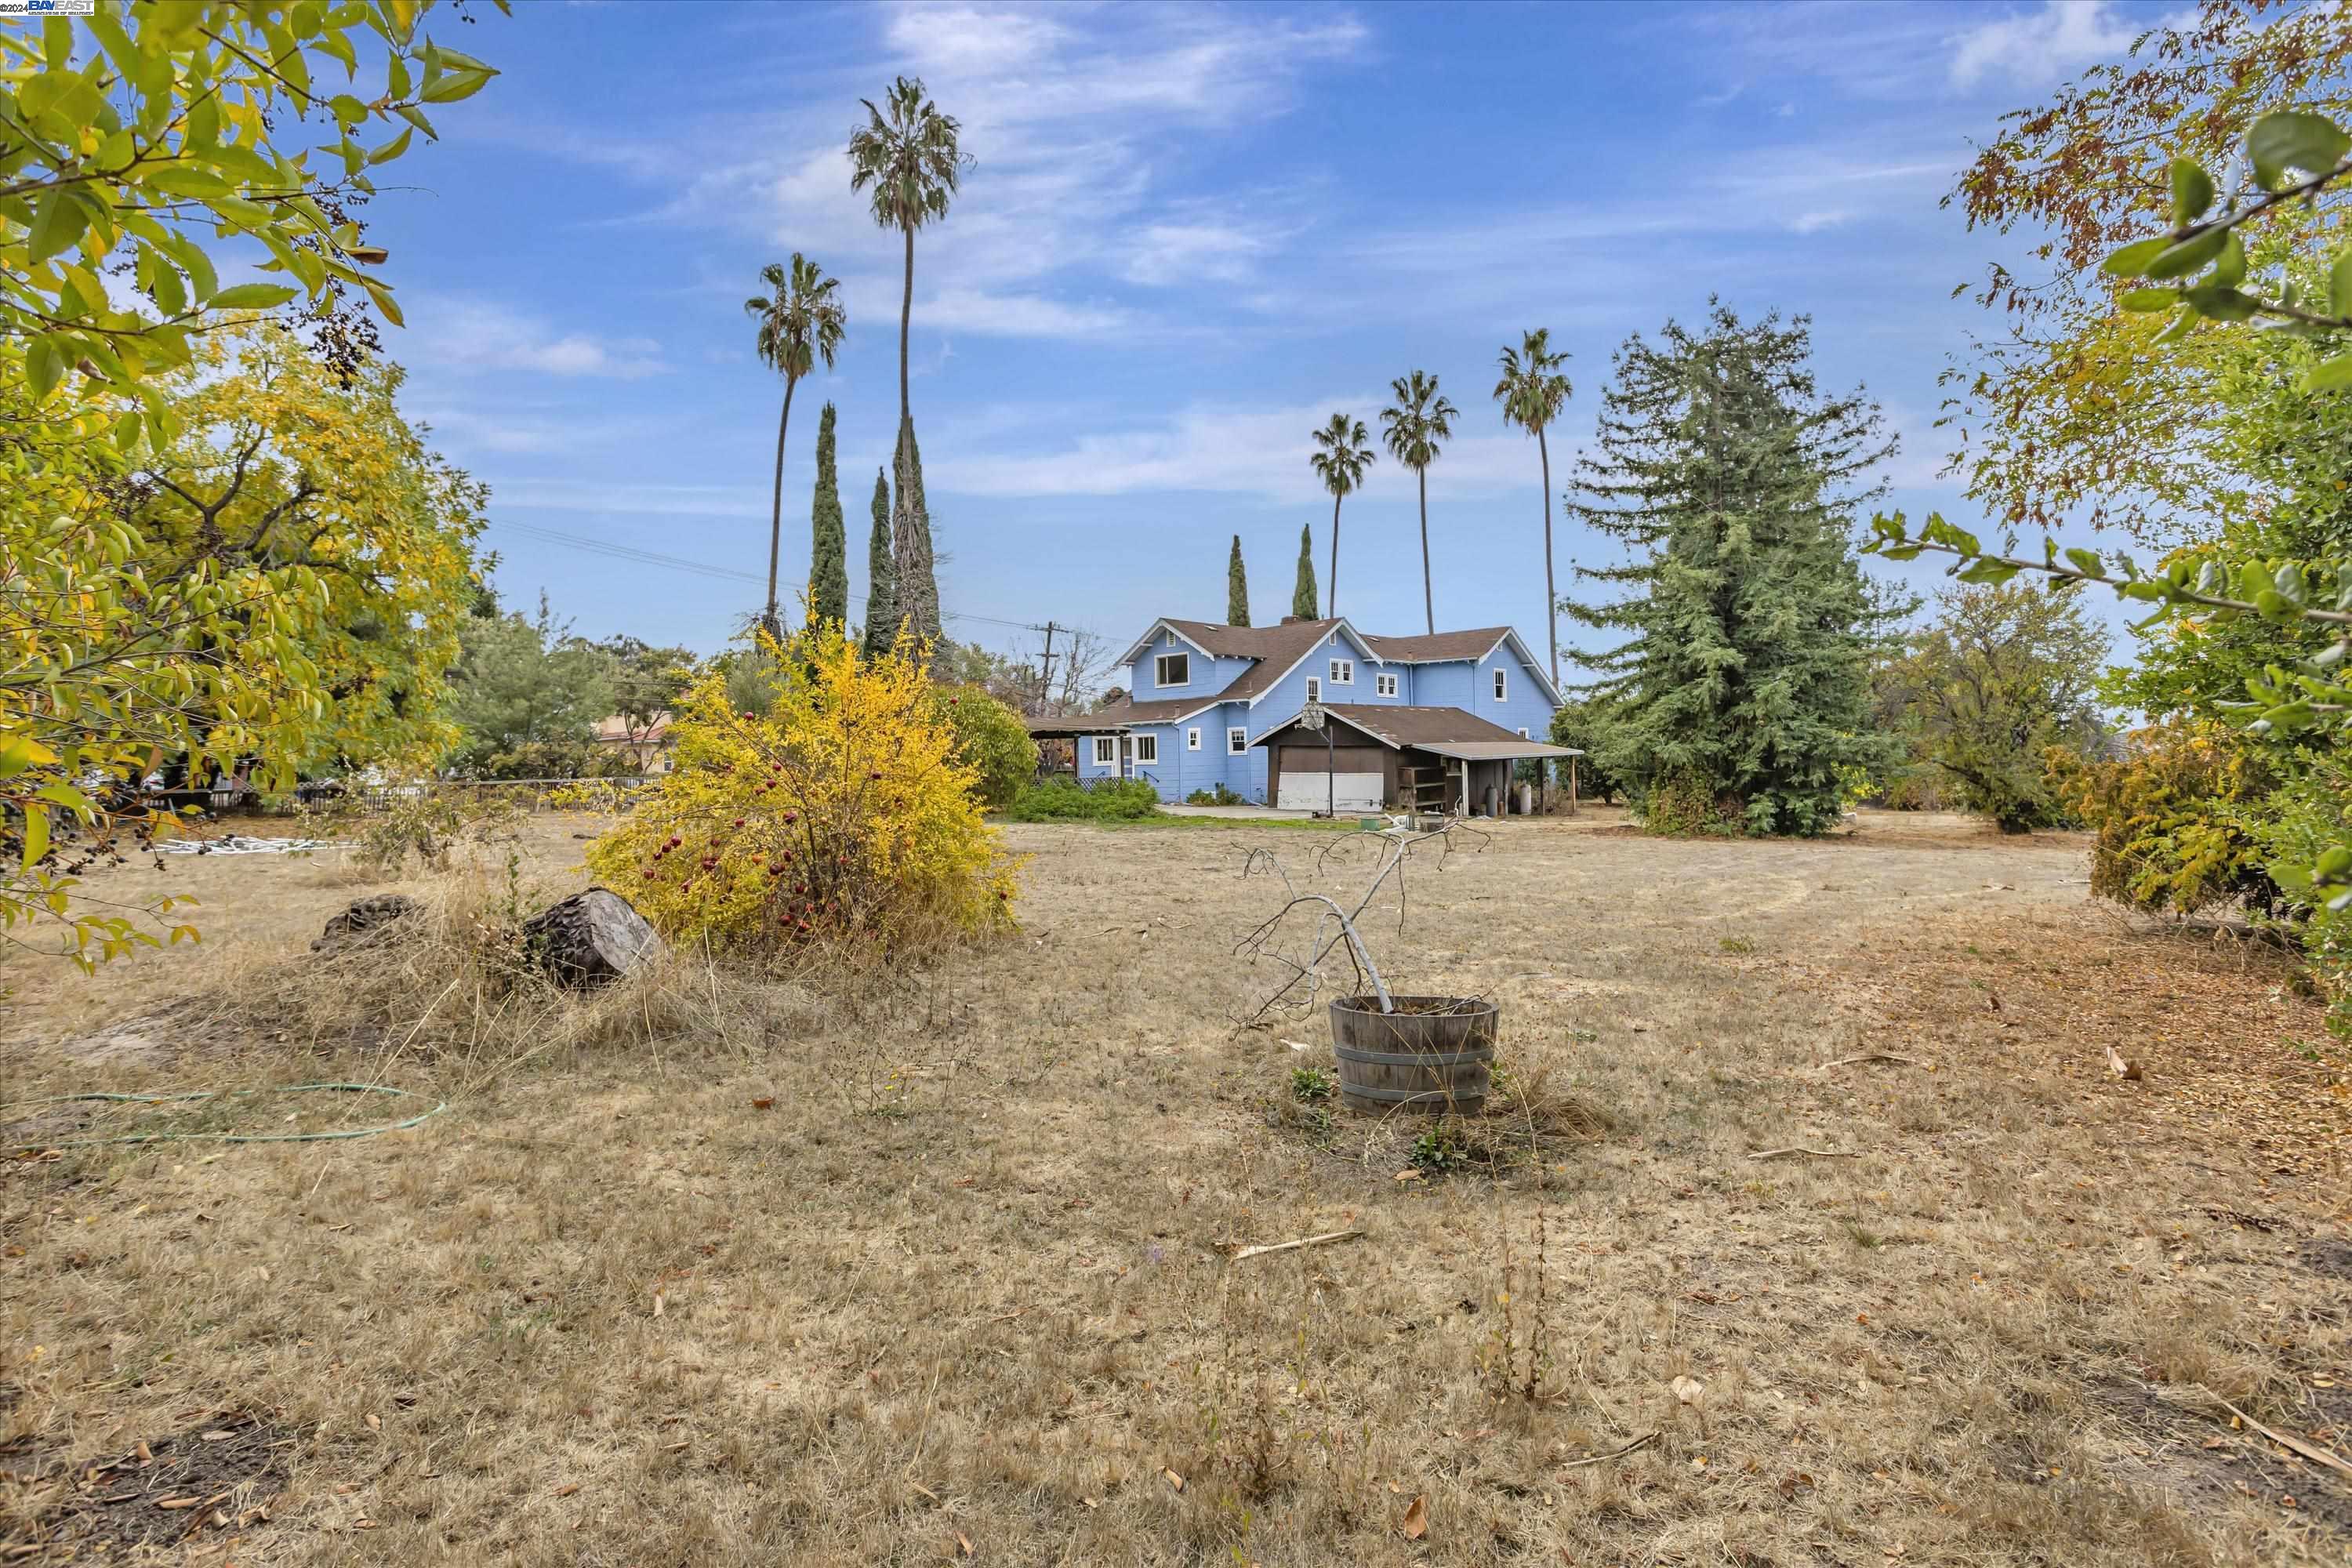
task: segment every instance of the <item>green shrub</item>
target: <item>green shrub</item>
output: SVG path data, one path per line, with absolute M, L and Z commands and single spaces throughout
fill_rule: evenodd
M 1220 783 L 1212 789 L 1194 790 L 1187 798 L 1187 804 L 1197 805 L 1236 805 L 1245 804 L 1244 798 Z
M 2120 761 L 2086 763 L 2056 750 L 2048 757 L 2056 795 L 2095 832 L 2090 881 L 2092 894 L 2150 912 L 2189 914 L 2235 905 L 2263 912 L 2276 905 L 2280 891 L 2265 870 L 2263 848 L 2250 822 L 2265 815 L 2260 804 L 2273 785 L 2258 753 L 2242 744 L 2237 733 L 2211 721 L 2178 720 L 2134 732 Z
M 1672 837 L 1728 834 L 1736 830 L 1737 816 L 1727 811 L 1701 775 L 1688 770 L 1670 773 L 1651 784 L 1637 804 L 1644 827 L 1651 833 Z
M 1293 1098 L 1300 1102 L 1314 1102 L 1329 1099 L 1336 1089 L 1331 1075 L 1318 1067 L 1302 1067 L 1293 1070 L 1291 1080 Z
M 1029 784 L 1017 792 L 1003 814 L 1015 822 L 1147 820 L 1160 814 L 1156 791 L 1149 783 L 1138 780 L 1109 780 L 1084 785 L 1064 775 Z
M 1019 714 L 979 687 L 964 686 L 945 689 L 941 695 L 955 738 L 955 759 L 979 773 L 977 793 L 983 805 L 996 810 L 1013 800 L 1037 771 L 1038 751 Z

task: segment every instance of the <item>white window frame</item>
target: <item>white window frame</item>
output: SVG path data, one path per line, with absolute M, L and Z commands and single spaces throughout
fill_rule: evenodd
M 1092 737 L 1092 757 L 1094 765 L 1116 767 L 1118 763 L 1118 737 L 1106 735 Z
M 1235 725 L 1227 730 L 1228 754 L 1245 754 L 1248 750 L 1247 729 Z
M 1138 765 L 1158 765 L 1158 736 L 1153 733 L 1136 733 L 1131 737 L 1132 744 L 1131 761 Z
M 1200 752 L 1202 746 L 1202 730 L 1199 727 L 1188 727 L 1186 731 L 1186 750 L 1190 752 Z
M 1399 695 L 1398 678 L 1394 673 L 1382 672 L 1376 675 L 1376 694 L 1381 697 L 1391 698 Z
M 1180 650 L 1156 655 L 1154 668 L 1155 686 L 1160 688 L 1186 687 L 1190 685 L 1189 652 Z M 1167 667 L 1171 660 L 1184 660 L 1183 679 L 1172 681 L 1167 678 Z
M 1527 727 L 1519 727 L 1517 731 L 1520 739 L 1530 739 L 1529 731 Z
M 1306 689 L 1305 700 L 1308 702 L 1318 702 L 1321 701 L 1322 686 L 1320 679 L 1309 675 L 1305 681 Z
M 1494 700 L 1499 702 L 1507 700 L 1507 668 L 1497 665 L 1493 671 L 1493 692 Z
M 1352 658 L 1334 658 L 1328 661 L 1328 679 L 1332 685 L 1353 685 L 1354 665 Z

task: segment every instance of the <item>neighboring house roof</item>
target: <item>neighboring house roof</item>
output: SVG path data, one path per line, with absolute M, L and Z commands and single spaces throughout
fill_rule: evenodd
M 613 715 L 598 721 L 593 736 L 599 742 L 620 743 L 659 743 L 666 740 L 670 722 L 670 715 L 663 713 L 655 716 L 648 727 L 633 734 L 630 718 L 623 715 Z
M 1090 735 L 1118 732 L 1131 726 L 1175 722 L 1215 706 L 1223 700 L 1223 696 L 1120 703 L 1087 714 L 1058 719 L 1028 721 L 1028 731 L 1031 735 L 1050 734 Z
M 1366 636 L 1365 640 L 1386 661 L 1411 663 L 1465 660 L 1474 661 L 1483 658 L 1512 633 L 1507 626 L 1405 637 Z
M 1466 760 L 1582 755 L 1580 752 L 1530 740 L 1464 710 L 1453 707 L 1377 704 L 1325 704 L 1324 713 L 1392 750 L 1413 749 Z M 1297 722 L 1294 717 L 1252 739 L 1256 745 Z

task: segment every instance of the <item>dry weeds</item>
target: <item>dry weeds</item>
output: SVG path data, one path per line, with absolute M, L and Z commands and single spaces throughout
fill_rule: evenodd
M 754 978 L 692 963 L 584 1005 L 532 994 L 466 950 L 466 921 L 503 899 L 503 868 L 439 900 L 414 968 L 338 978 L 301 947 L 360 885 L 331 861 L 201 863 L 208 952 L 83 987 L 28 985 L 7 1056 L 12 1099 L 88 1087 L 266 1083 L 366 1069 L 454 1100 L 417 1131 L 346 1143 L 94 1149 L 12 1163 L 0 1191 L 0 1536 L 90 1561 L 89 1468 L 236 1419 L 283 1434 L 250 1478 L 268 1507 L 109 1555 L 236 1563 L 1364 1563 L 2191 1564 L 2344 1560 L 2352 1523 L 2344 1479 L 2232 1425 L 2220 1400 L 2323 1447 L 2352 1419 L 2343 1171 L 2317 1148 L 2342 1079 L 2312 1002 L 2238 956 L 2126 932 L 2084 907 L 2078 843 L 2003 843 L 1953 823 L 1875 820 L 1853 842 L 1673 845 L 1529 822 L 1412 884 L 1410 921 L 1368 927 L 1392 985 L 1496 998 L 1511 1080 L 1605 1117 L 1488 1174 L 1399 1181 L 1388 1152 L 1267 1123 L 1319 1018 L 1235 1035 L 1227 1020 L 1266 983 L 1230 956 L 1265 900 L 1238 868 L 1276 829 L 1026 827 L 1028 931 L 913 974 Z M 539 899 L 574 879 L 581 826 L 535 821 L 520 848 Z M 140 1016 L 158 1048 L 76 1060 L 58 1042 Z M 1363 1239 L 1229 1262 L 1229 1248 L 1361 1227 Z M 2146 1062 L 2137 1084 L 2105 1075 L 2106 1043 Z M 1852 1158 L 1751 1161 L 1793 1144 Z

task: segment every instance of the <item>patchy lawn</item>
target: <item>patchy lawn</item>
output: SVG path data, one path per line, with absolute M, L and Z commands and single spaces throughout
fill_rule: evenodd
M 1867 817 L 1858 836 L 1821 844 L 1658 843 L 1593 815 L 1500 825 L 1485 850 L 1412 869 L 1403 930 L 1386 898 L 1366 931 L 1393 987 L 1496 999 L 1507 1081 L 1573 1111 L 1524 1155 L 1510 1113 L 1486 1118 L 1501 1168 L 1414 1173 L 1411 1129 L 1293 1103 L 1293 1068 L 1328 1058 L 1319 1015 L 1234 1030 L 1279 977 L 1233 956 L 1277 886 L 1239 869 L 1257 847 L 1322 888 L 1360 886 L 1356 847 L 1261 824 L 1007 829 L 1029 861 L 1023 936 L 922 973 L 758 982 L 691 965 L 544 1026 L 424 974 L 370 991 L 306 942 L 365 882 L 327 855 L 185 861 L 114 873 L 106 892 L 195 891 L 207 942 L 91 982 L 16 967 L 1 1143 L 41 1149 L 0 1169 L 0 1561 L 467 1564 L 1175 1563 L 2203 1564 L 2345 1561 L 2352 1546 L 2352 1478 L 2307 1455 L 2352 1452 L 2345 1061 L 2313 1002 L 2265 955 L 2137 931 L 2086 904 L 2079 840 L 2003 840 L 1948 818 Z M 20 1101 L 70 1090 L 255 1087 L 374 1075 L 451 1103 L 415 1131 L 341 1142 L 61 1147 L 151 1113 Z M 577 884 L 584 820 L 537 817 L 516 847 L 537 900 Z M 384 1109 L 255 1097 L 207 1114 L 274 1129 L 367 1124 Z M 1231 1262 L 1232 1247 L 1353 1228 L 1360 1238 Z M 364 994 L 367 1027 L 321 1034 L 316 1021 Z

